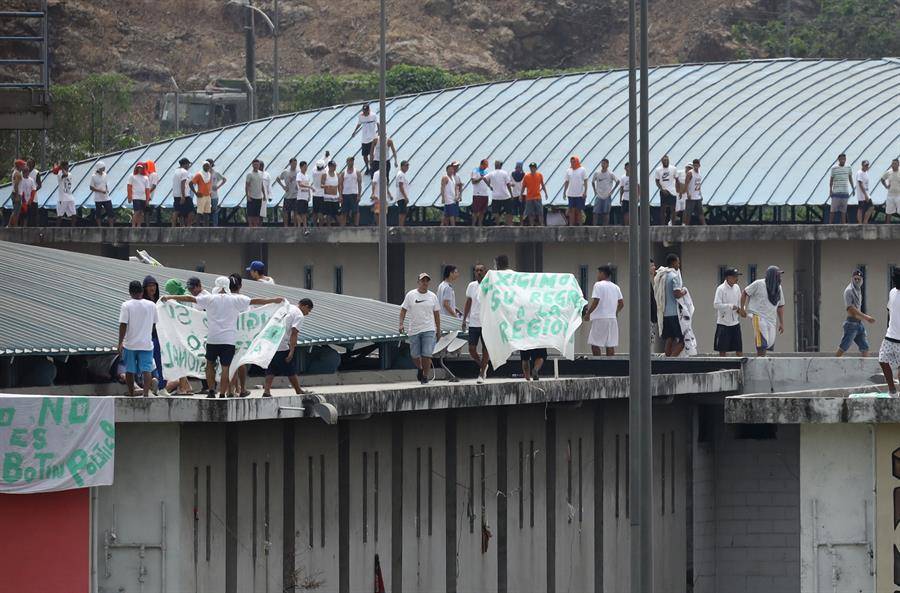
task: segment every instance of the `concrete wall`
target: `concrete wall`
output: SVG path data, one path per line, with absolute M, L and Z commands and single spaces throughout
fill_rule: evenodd
M 340 266 L 342 271 L 343 294 L 377 299 L 378 291 L 377 260 L 378 254 L 376 245 L 345 244 L 329 245 L 322 244 L 310 245 L 299 245 L 271 244 L 268 249 L 268 260 L 269 272 L 280 285 L 305 288 L 305 266 L 312 266 L 313 280 L 312 289 L 327 292 L 335 292 L 336 267 Z
M 208 273 L 226 275 L 243 272 L 249 262 L 243 261 L 243 245 L 229 244 L 210 245 L 186 244 L 182 245 L 132 244 L 129 250 L 129 255 L 135 255 L 138 250 L 145 250 L 153 257 L 165 266 L 193 271 L 201 267 Z
M 875 591 L 875 582 L 870 554 L 874 546 L 874 510 L 873 435 L 871 426 L 846 424 L 830 425 L 800 425 L 800 485 L 801 517 L 800 563 L 801 591 L 819 593 L 835 591 Z M 830 545 L 839 542 L 844 544 L 858 541 L 858 545 Z
M 774 393 L 821 388 L 853 387 L 870 384 L 872 376 L 879 377 L 880 384 L 883 380 L 876 356 L 862 357 L 848 355 L 840 358 L 830 356 L 812 357 L 773 357 L 751 358 L 743 365 L 744 392 L 749 394 L 754 393 Z

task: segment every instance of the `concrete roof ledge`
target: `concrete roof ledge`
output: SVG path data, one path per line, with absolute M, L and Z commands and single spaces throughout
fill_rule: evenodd
M 866 385 L 853 388 L 827 389 L 787 392 L 776 395 L 768 394 L 750 394 L 727 397 L 725 401 L 725 422 L 732 424 L 825 424 L 848 423 L 900 423 L 900 398 L 848 398 L 851 393 L 886 393 L 887 385 Z

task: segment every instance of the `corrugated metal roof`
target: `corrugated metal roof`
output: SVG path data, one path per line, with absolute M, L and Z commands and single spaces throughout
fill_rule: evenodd
M 827 197 L 828 172 L 838 153 L 846 152 L 854 168 L 865 158 L 879 174 L 900 151 L 900 63 L 894 58 L 863 60 L 758 60 L 654 67 L 650 72 L 650 128 L 654 166 L 665 152 L 676 167 L 698 157 L 703 161 L 705 202 L 714 205 L 823 203 Z M 620 172 L 627 157 L 627 71 L 622 69 L 516 81 L 508 81 L 392 98 L 387 102 L 389 129 L 402 157 L 412 162 L 409 176 L 412 202 L 420 206 L 437 203 L 440 176 L 449 160 L 462 161 L 464 180 L 481 158 L 503 159 L 510 168 L 515 161 L 538 162 L 554 204 L 563 203 L 562 182 L 570 154 L 579 154 L 589 169 L 596 169 L 602 157 L 610 158 L 612 170 Z M 181 156 L 196 161 L 212 157 L 228 182 L 220 192 L 223 207 L 237 206 L 243 199 L 243 178 L 253 157 L 269 163 L 274 177 L 291 157 L 314 162 L 329 150 L 339 164 L 359 150 L 359 137 L 350 138 L 359 110 L 359 103 L 275 117 L 170 140 L 104 156 L 116 205 L 125 203 L 126 181 L 135 162 L 155 159 L 162 182 L 158 198 L 171 205 L 171 174 Z M 98 158 L 77 164 L 72 171 L 77 202 L 91 207 L 89 177 Z M 56 206 L 56 179 L 49 178 L 40 198 L 44 206 Z M 471 202 L 471 191 L 465 191 L 464 205 Z
M 143 264 L 34 246 L 0 242 L 0 355 L 90 354 L 114 351 L 117 343 L 119 306 L 128 298 L 127 287 L 130 280 L 142 280 L 148 273 L 156 278 L 161 288 L 171 278 L 185 279 L 198 275 L 207 287 L 213 286 L 215 275 Z M 395 341 L 403 338 L 397 331 L 400 307 L 374 300 L 267 284 L 245 279 L 242 293 L 252 297 L 284 296 L 294 303 L 306 296 L 314 301 L 314 311 L 304 326 L 299 343 L 303 345 Z M 444 316 L 442 325 L 447 331 L 460 328 L 458 320 Z

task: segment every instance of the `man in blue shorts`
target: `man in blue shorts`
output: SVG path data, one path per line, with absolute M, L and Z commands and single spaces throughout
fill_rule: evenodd
M 143 284 L 135 279 L 129 283 L 129 293 L 131 298 L 123 303 L 120 309 L 118 351 L 124 362 L 126 383 L 128 390 L 128 396 L 134 396 L 135 375 L 140 373 L 142 380 L 143 396 L 147 398 L 152 390 L 156 394 L 158 387 L 157 379 L 152 377 L 154 367 L 152 334 L 155 325 L 158 321 L 157 308 L 152 301 L 143 299 Z

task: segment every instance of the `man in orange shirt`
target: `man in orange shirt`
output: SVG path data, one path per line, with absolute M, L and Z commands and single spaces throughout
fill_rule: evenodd
M 191 180 L 189 185 L 191 192 L 197 196 L 196 207 L 197 205 L 197 212 L 201 219 L 201 226 L 209 226 L 209 220 L 211 212 L 212 176 L 210 162 L 203 162 L 202 171 L 198 171 Z
M 523 187 L 525 198 L 524 209 L 521 221 L 522 226 L 528 225 L 535 226 L 539 226 L 543 225 L 543 213 L 541 197 L 542 190 L 546 199 L 548 197 L 542 174 L 537 171 L 537 164 L 533 162 L 529 164 L 530 172 L 523 177 Z

